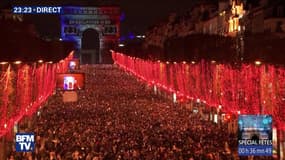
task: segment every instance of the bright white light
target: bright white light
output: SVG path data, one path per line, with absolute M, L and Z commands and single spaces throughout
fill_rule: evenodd
M 43 60 L 38 60 L 38 63 L 43 63 Z
M 176 93 L 173 93 L 173 102 L 176 103 L 177 99 Z
M 200 103 L 200 99 L 197 99 L 196 102 L 199 103 Z
M 147 36 L 143 35 L 142 34 L 142 38 L 145 38 Z
M 7 128 L 7 124 L 5 122 L 4 127 L 5 128 Z
M 8 62 L 0 62 L 1 66 L 2 65 L 8 64 Z
M 14 63 L 17 64 L 21 64 L 23 62 L 19 61 L 15 61 Z
M 157 94 L 157 88 L 155 84 L 154 86 L 153 90 L 154 88 L 154 93 Z
M 260 61 L 255 61 L 256 66 L 257 65 L 261 65 L 263 63 Z
M 218 123 L 218 115 L 216 114 L 214 114 L 214 123 Z
M 120 47 L 124 47 L 126 45 L 122 44 L 117 45 Z
M 62 38 L 59 38 L 59 41 L 62 41 Z
M 73 61 L 71 61 L 70 64 L 71 67 L 75 67 L 76 65 L 77 64 Z
M 219 105 L 218 108 L 221 109 L 222 107 L 222 105 Z

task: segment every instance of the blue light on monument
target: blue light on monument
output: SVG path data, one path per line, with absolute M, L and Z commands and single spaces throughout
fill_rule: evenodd
M 120 17 L 120 20 L 121 22 L 125 20 L 126 17 L 124 12 L 123 11 Z
M 100 42 L 103 43 L 106 36 L 113 36 L 113 40 L 119 40 L 119 33 L 116 31 L 119 31 L 120 17 L 119 7 L 84 7 L 66 6 L 68 7 L 63 7 L 64 13 L 61 17 L 61 38 L 64 40 L 70 40 L 76 42 L 78 50 L 81 46 L 81 42 L 82 34 L 86 29 L 90 28 L 95 29 L 99 33 L 100 37 Z M 110 39 L 110 37 L 107 38 Z
M 111 44 L 118 43 L 120 35 L 119 33 L 120 29 L 120 20 L 121 16 L 119 7 L 115 6 L 85 7 L 67 6 L 63 8 L 63 13 L 60 17 L 61 29 L 61 39 L 64 41 L 71 41 L 75 43 L 75 47 L 79 52 L 79 56 L 85 56 L 87 55 L 93 57 L 91 63 L 95 63 L 95 61 L 101 63 L 106 50 L 109 51 L 108 46 L 113 46 Z M 97 33 L 95 36 L 87 38 L 86 37 L 92 34 L 82 34 L 87 33 L 90 29 Z M 91 44 L 87 49 L 85 44 Z M 84 49 L 82 49 L 82 40 L 83 43 Z M 90 59 L 89 57 L 84 59 Z
M 135 37 L 134 33 L 130 32 L 129 31 L 128 38 L 132 40 L 132 39 L 136 38 Z

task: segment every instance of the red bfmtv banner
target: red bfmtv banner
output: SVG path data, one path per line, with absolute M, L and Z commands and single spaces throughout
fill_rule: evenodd
M 59 90 L 69 91 L 80 90 L 84 89 L 85 85 L 85 74 L 83 73 L 64 73 L 62 74 L 57 74 L 57 79 L 56 88 Z

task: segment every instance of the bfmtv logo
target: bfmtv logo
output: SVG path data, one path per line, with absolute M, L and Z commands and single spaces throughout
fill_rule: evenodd
M 35 144 L 35 140 L 34 135 L 33 133 L 17 133 L 15 138 L 16 150 L 18 152 L 29 152 L 34 151 Z

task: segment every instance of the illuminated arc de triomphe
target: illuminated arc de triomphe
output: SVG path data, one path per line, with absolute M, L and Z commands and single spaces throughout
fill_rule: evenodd
M 90 7 L 68 6 L 64 6 L 63 9 L 63 13 L 60 17 L 61 25 L 61 39 L 65 41 L 71 41 L 75 42 L 76 47 L 80 60 L 82 64 L 112 63 L 111 54 L 108 50 L 118 44 L 120 28 L 120 8 L 117 6 L 108 6 Z

